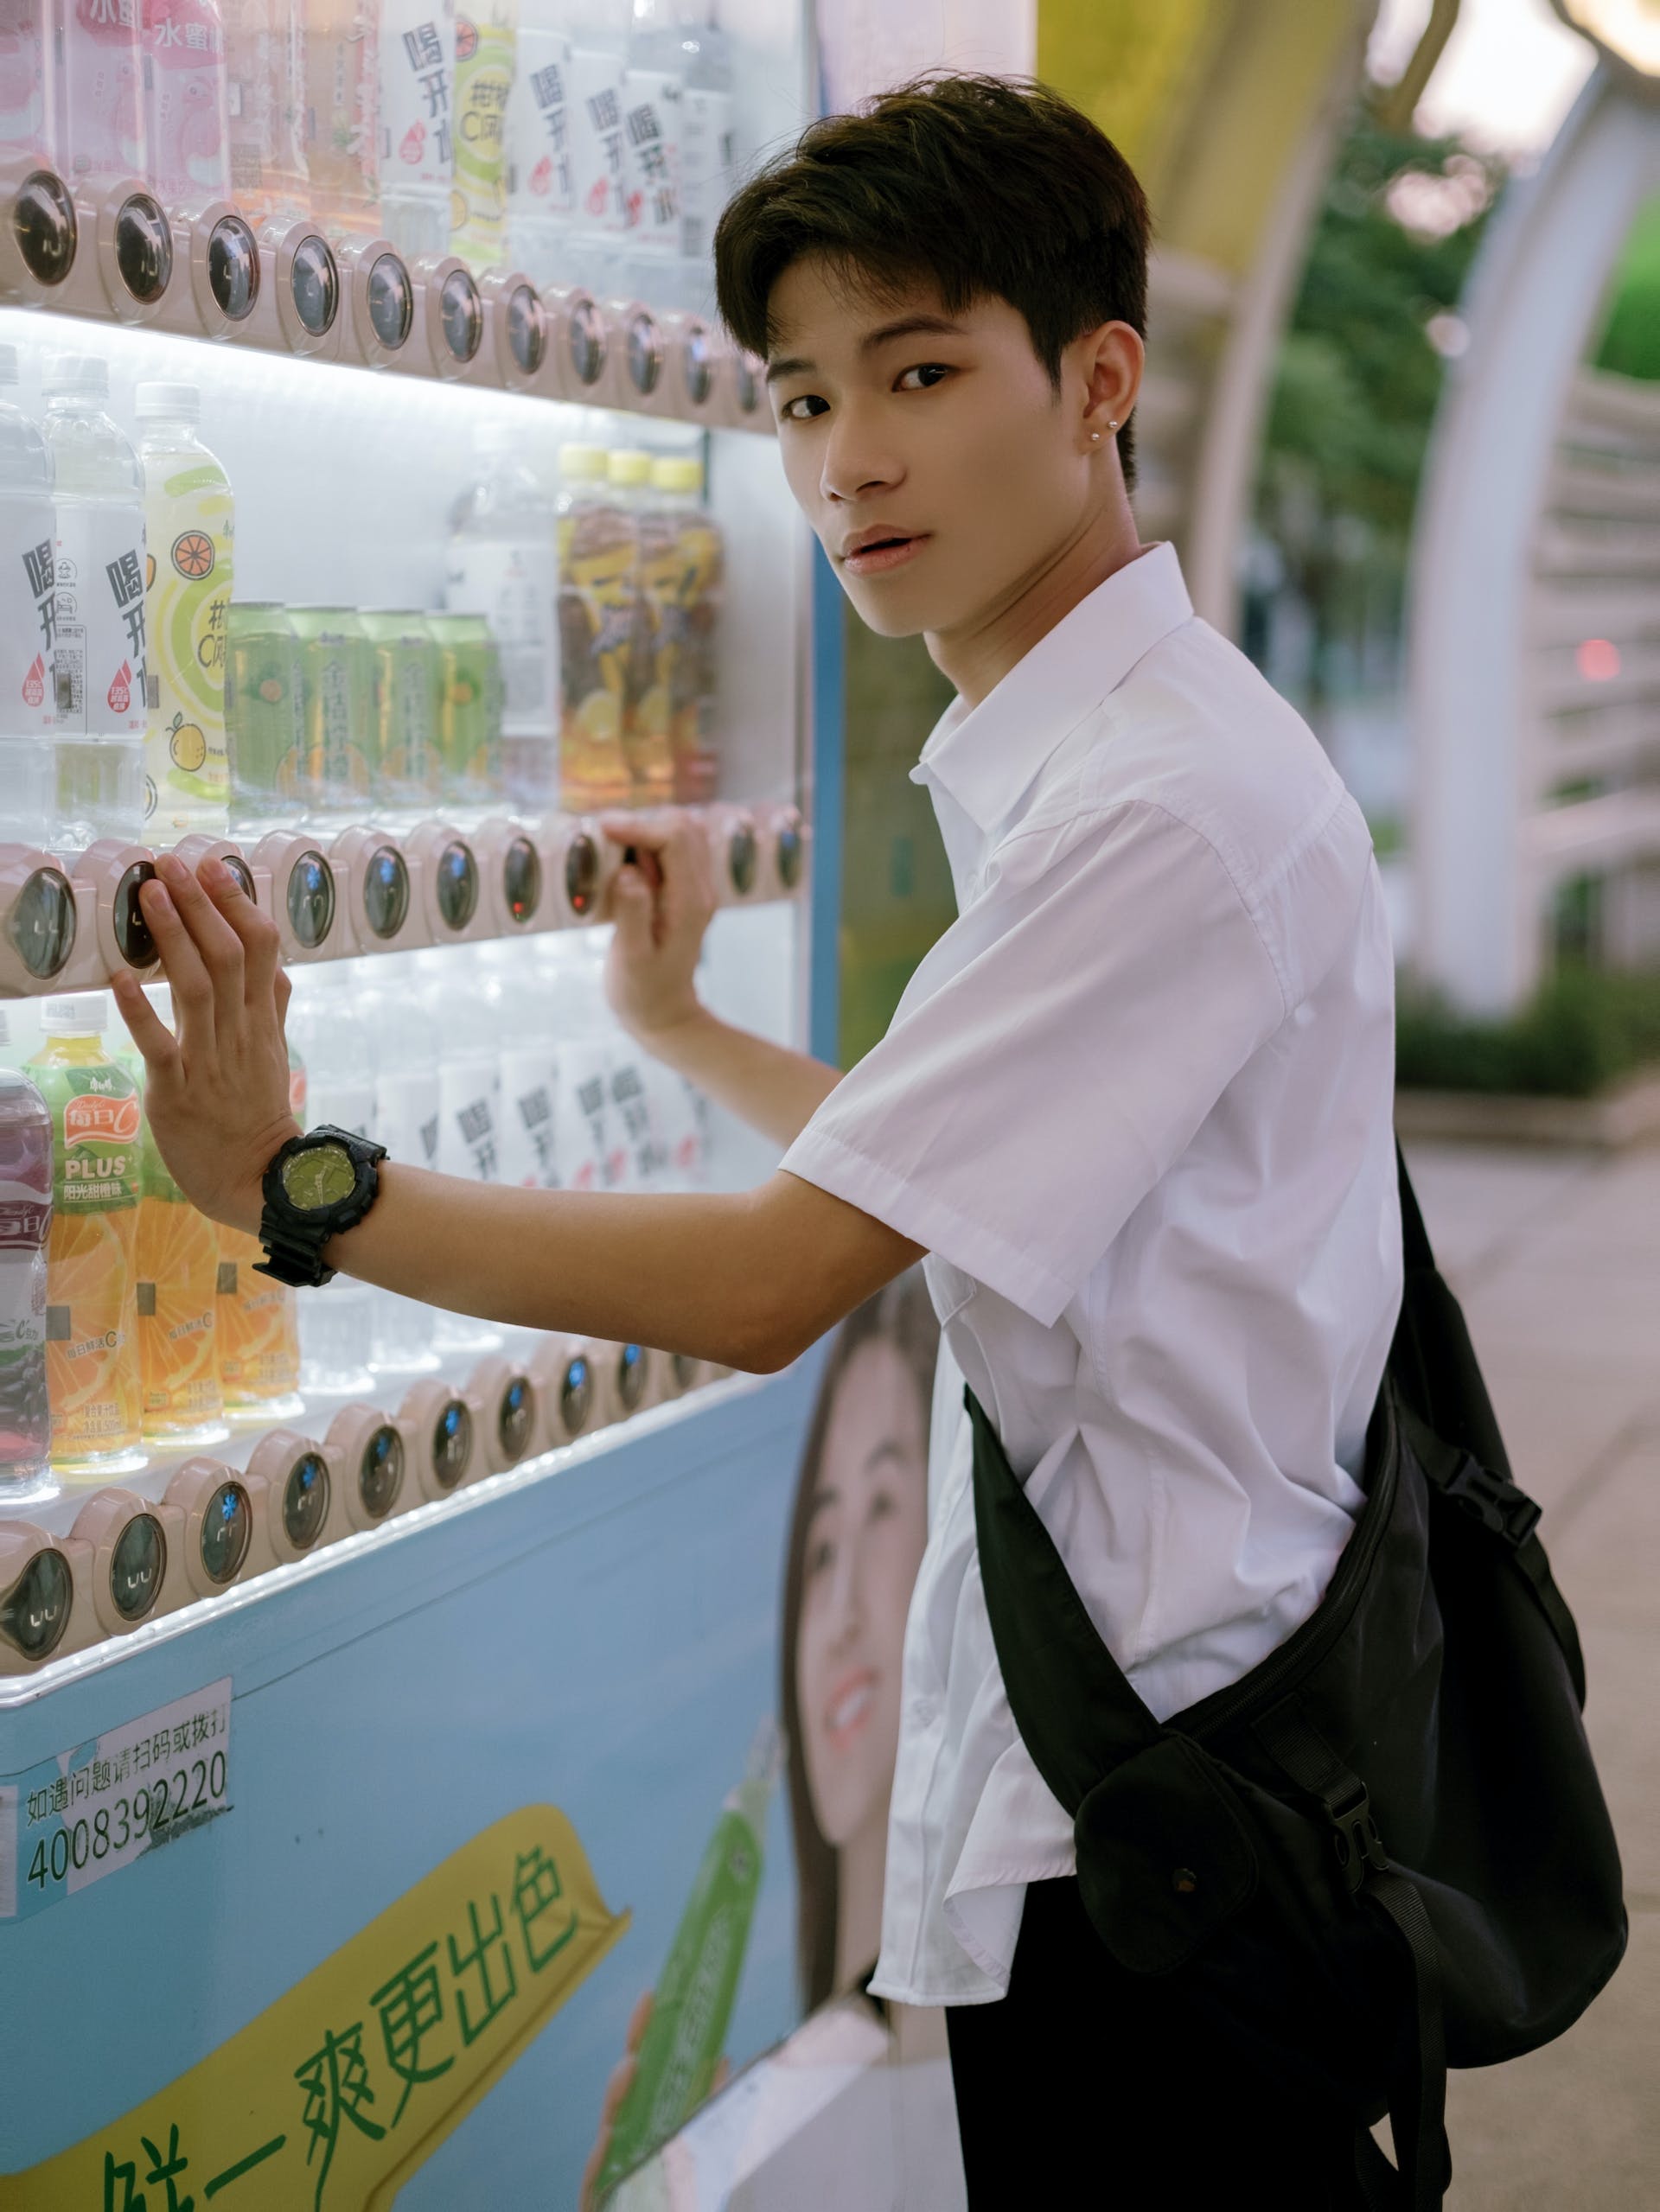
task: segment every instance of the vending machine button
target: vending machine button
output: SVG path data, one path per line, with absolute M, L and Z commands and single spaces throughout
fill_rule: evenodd
M 521 836 L 512 838 L 501 857 L 502 894 L 507 909 L 514 923 L 525 924 L 533 918 L 540 904 L 542 884 L 541 864 L 534 845 L 530 838 Z
M 469 845 L 457 838 L 444 846 L 437 857 L 435 876 L 436 897 L 443 922 L 456 934 L 466 928 L 473 919 L 478 906 L 479 885 L 477 862 Z
M 389 351 L 399 351 L 407 342 L 412 328 L 414 313 L 414 291 L 410 274 L 400 256 L 386 252 L 376 258 L 369 272 L 367 309 L 369 321 L 377 341 Z
M 470 362 L 478 353 L 483 333 L 483 305 L 476 284 L 465 268 L 454 268 L 444 279 L 440 291 L 440 312 L 444 341 L 452 358 L 461 364 Z
M 567 346 L 571 365 L 578 386 L 587 390 L 597 385 L 604 374 L 607 352 L 603 317 L 595 302 L 586 297 L 578 300 L 571 309 L 567 323 Z
M 297 857 L 289 873 L 285 902 L 289 921 L 297 941 L 306 950 L 316 950 L 328 937 L 333 922 L 335 902 L 334 878 L 329 863 L 321 852 L 309 849 Z
M 120 279 L 133 299 L 144 306 L 159 300 L 166 290 L 172 275 L 173 251 L 171 233 L 167 217 L 157 202 L 147 193 L 135 193 L 126 199 L 117 214 L 114 225 L 114 259 Z
M 78 229 L 73 198 L 63 182 L 53 173 L 45 169 L 35 171 L 24 181 L 13 202 L 12 224 L 18 251 L 29 275 L 42 285 L 50 287 L 62 283 L 73 266 L 78 240 Z
M 51 981 L 67 965 L 74 948 L 78 915 L 72 887 L 59 869 L 48 866 L 32 870 L 11 906 L 6 925 L 8 940 L 27 973 L 36 981 Z
M 677 1353 L 671 1355 L 670 1365 L 674 1381 L 677 1389 L 682 1393 L 690 1391 L 700 1379 L 701 1361 L 690 1355 Z
M 683 374 L 688 397 L 694 405 L 702 406 L 709 398 L 713 383 L 715 353 L 708 331 L 701 323 L 694 323 L 686 330 L 682 341 Z
M 591 1363 L 585 1356 L 578 1355 L 571 1359 L 566 1366 L 560 1386 L 559 1400 L 561 1418 L 567 1435 L 573 1437 L 580 1433 L 586 1425 L 592 1409 L 593 1397 L 593 1380 Z
M 332 328 L 338 311 L 340 291 L 338 270 L 332 251 L 323 239 L 312 233 L 304 238 L 294 250 L 290 272 L 290 289 L 295 314 L 303 329 L 313 337 L 322 337 Z
M 625 335 L 625 357 L 629 382 L 637 397 L 648 398 L 655 392 L 661 380 L 663 365 L 663 348 L 661 331 L 654 316 L 643 308 L 632 314 L 627 322 Z
M 644 1350 L 640 1345 L 629 1343 L 622 1346 L 618 1354 L 616 1375 L 618 1401 L 625 1416 L 631 1414 L 639 1409 L 644 1399 L 648 1375 L 648 1362 Z
M 35 1664 L 47 1658 L 61 1641 L 69 1622 L 73 1580 L 68 1561 L 61 1552 L 47 1545 L 32 1554 L 22 1571 L 0 1597 L 0 1637 L 23 1658 Z
M 799 822 L 786 822 L 777 830 L 776 856 L 779 881 L 786 890 L 794 890 L 801 882 L 803 856 L 803 838 Z
M 514 362 L 526 377 L 533 377 L 540 372 L 545 357 L 546 343 L 546 318 L 542 305 L 533 288 L 527 284 L 514 287 L 506 302 L 505 313 L 508 347 Z
M 281 1493 L 280 1511 L 283 1532 L 297 1553 L 310 1552 L 320 1537 L 327 1522 L 330 1497 L 330 1480 L 327 1463 L 320 1453 L 309 1450 L 295 1459 L 290 1468 Z
M 117 884 L 112 902 L 112 924 L 116 947 L 123 961 L 139 970 L 155 966 L 157 959 L 156 949 L 137 897 L 142 884 L 154 878 L 156 871 L 152 860 L 135 863 L 124 870 Z
M 217 1585 L 227 1584 L 236 1578 L 246 1559 L 252 1534 L 252 1517 L 249 1495 L 239 1481 L 228 1480 L 220 1484 L 209 1497 L 202 1514 L 199 1539 L 199 1554 L 201 1566 L 209 1581 Z
M 733 827 L 727 846 L 728 868 L 733 889 L 740 898 L 749 896 L 755 888 L 757 869 L 757 846 L 753 827 L 746 821 L 740 821 Z
M 167 1547 L 165 1534 L 159 1520 L 152 1514 L 140 1512 L 128 1520 L 115 1541 L 111 1552 L 109 1576 L 110 1601 L 123 1622 L 137 1625 L 153 1610 L 166 1573 Z
M 396 936 L 407 919 L 410 902 L 409 871 L 400 851 L 389 844 L 378 846 L 370 857 L 364 870 L 363 909 L 367 926 L 376 938 L 384 941 Z
M 498 1406 L 497 1431 L 502 1454 L 510 1466 L 523 1457 L 530 1442 L 535 1418 L 534 1388 L 525 1376 L 514 1375 L 503 1390 Z
M 402 1485 L 404 1469 L 404 1446 L 398 1429 L 388 1423 L 377 1427 L 360 1451 L 357 1475 L 358 1495 L 363 1511 L 371 1521 L 384 1520 L 397 1501 Z
M 257 242 L 248 224 L 239 215 L 222 216 L 211 232 L 208 249 L 208 285 L 215 304 L 228 322 L 244 322 L 256 306 L 259 287 L 259 259 Z
M 587 832 L 579 832 L 572 838 L 566 852 L 565 869 L 565 897 L 573 915 L 586 920 L 592 912 L 601 879 L 601 858 L 596 841 Z
M 433 1423 L 430 1438 L 430 1463 L 434 1480 L 441 1491 L 450 1491 L 462 1479 L 470 1464 L 473 1449 L 473 1419 L 465 1402 L 452 1397 L 443 1404 Z

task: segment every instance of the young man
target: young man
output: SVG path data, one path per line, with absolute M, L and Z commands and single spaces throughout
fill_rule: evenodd
M 698 1004 L 693 974 L 711 894 L 698 842 L 648 819 L 610 826 L 648 858 L 619 877 L 609 987 L 618 1017 L 655 1053 L 789 1148 L 776 1176 L 741 1196 L 603 1198 L 476 1188 L 388 1161 L 369 1211 L 322 1254 L 363 1279 L 493 1318 L 653 1342 L 754 1369 L 776 1369 L 922 1253 L 947 1340 L 932 1444 L 932 1531 L 911 1609 L 877 1994 L 947 2007 L 972 2204 L 1201 2202 L 1225 2186 L 1286 2209 L 1354 2202 L 1348 2127 L 1223 2066 L 1154 1986 L 1133 2019 L 1097 2001 L 1099 1947 L 1078 1903 L 1069 1826 L 1022 1747 L 1002 1688 L 979 1580 L 962 1378 L 984 1406 L 1103 1638 L 1161 1718 L 1240 1678 L 1313 1610 L 1353 1524 L 1363 1443 L 1400 1299 L 1400 1236 L 1392 1149 L 1392 958 L 1365 825 L 1305 725 L 1190 605 L 1173 549 L 1137 540 L 1129 427 L 1142 373 L 1148 212 L 1133 175 L 1092 124 L 1045 92 L 961 77 L 894 92 L 862 116 L 824 121 L 732 201 L 717 240 L 721 307 L 740 341 L 763 353 L 788 481 L 860 615 L 885 634 L 920 633 L 959 692 L 914 771 L 935 802 L 961 915 L 916 972 L 885 1040 L 848 1076 L 725 1027 Z M 127 978 L 118 995 L 148 1062 L 150 1119 L 169 1167 L 197 1204 L 226 1223 L 260 1230 L 265 1169 L 290 1136 L 276 938 L 222 869 L 163 862 L 144 899 L 181 1016 L 176 1042 Z

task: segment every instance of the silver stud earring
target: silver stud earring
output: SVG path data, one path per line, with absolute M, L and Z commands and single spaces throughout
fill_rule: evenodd
M 1116 419 L 1109 418 L 1108 427 L 1110 430 L 1115 433 L 1120 425 Z
M 1098 430 L 1090 432 L 1092 444 L 1100 443 L 1101 434 Z

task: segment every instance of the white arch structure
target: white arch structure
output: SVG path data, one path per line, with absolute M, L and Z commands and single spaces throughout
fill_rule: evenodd
M 1449 373 L 1421 494 L 1412 571 L 1410 698 L 1414 749 L 1413 966 L 1467 1012 L 1502 1014 L 1526 999 L 1539 974 L 1549 893 L 1565 877 L 1590 872 L 1624 882 L 1628 915 L 1651 901 L 1660 853 L 1660 411 L 1651 390 L 1581 367 L 1613 265 L 1641 202 L 1660 186 L 1660 88 L 1605 59 L 1535 176 L 1512 189 L 1483 246 L 1465 306 L 1468 347 Z M 1610 787 L 1578 800 L 1551 802 L 1576 777 Z M 1610 641 L 1613 652 L 1578 653 L 1587 636 Z

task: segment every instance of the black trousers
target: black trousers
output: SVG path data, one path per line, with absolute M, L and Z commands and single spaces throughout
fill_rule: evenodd
M 1364 2202 L 1354 2177 L 1354 2133 L 1343 2115 L 1288 2105 L 1269 2080 L 1247 2077 L 1235 2054 L 1225 2054 L 1173 2011 L 1166 1992 L 1150 1984 L 1146 2008 L 1131 2018 L 1117 1995 L 1103 2003 L 1104 1953 L 1082 1908 L 1076 1879 L 1053 1879 L 1030 1887 L 1007 1997 L 999 2003 L 948 2007 L 949 2046 L 970 2212 L 1023 2212 L 1038 2206 L 1119 2212 L 1200 2211 L 1357 2212 Z

